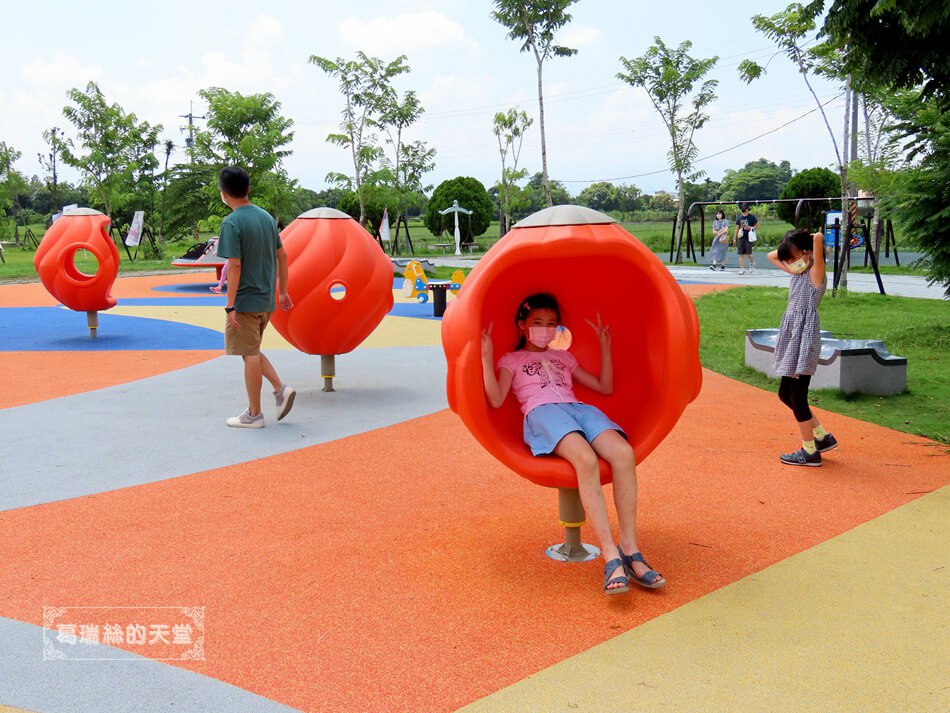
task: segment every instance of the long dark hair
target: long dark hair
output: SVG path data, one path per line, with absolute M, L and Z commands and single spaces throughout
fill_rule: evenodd
M 519 306 L 515 318 L 516 324 L 527 319 L 530 311 L 537 309 L 554 309 L 559 325 L 561 321 L 561 316 L 559 306 L 555 297 L 548 293 L 536 293 L 524 299 Z M 515 350 L 521 350 L 526 344 L 526 338 L 524 332 L 521 332 Z
M 777 249 L 777 255 L 780 261 L 787 262 L 794 258 L 792 248 L 794 247 L 803 252 L 813 250 L 813 238 L 807 231 L 799 229 L 794 229 L 786 232 L 783 237 Z

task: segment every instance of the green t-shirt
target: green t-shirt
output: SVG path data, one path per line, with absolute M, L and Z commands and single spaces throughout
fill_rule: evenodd
M 254 205 L 238 206 L 225 218 L 220 227 L 217 253 L 219 257 L 232 257 L 241 259 L 241 272 L 234 305 L 238 312 L 272 312 L 276 310 L 276 287 L 277 265 L 276 252 L 282 245 L 275 221 L 269 213 Z

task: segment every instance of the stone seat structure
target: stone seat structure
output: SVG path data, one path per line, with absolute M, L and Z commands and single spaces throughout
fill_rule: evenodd
M 906 391 L 907 359 L 890 354 L 881 340 L 837 339 L 828 331 L 822 329 L 821 334 L 821 350 L 817 369 L 809 385 L 813 389 L 833 388 L 847 393 L 858 392 L 876 395 L 893 395 Z M 745 364 L 771 377 L 777 377 L 771 369 L 778 329 L 754 329 L 746 331 L 745 348 Z

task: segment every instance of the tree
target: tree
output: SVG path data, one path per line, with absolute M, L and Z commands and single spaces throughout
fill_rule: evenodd
M 42 134 L 44 141 L 49 145 L 50 149 L 49 153 L 45 155 L 38 153 L 37 155 L 40 165 L 46 170 L 51 193 L 54 204 L 58 202 L 58 167 L 59 149 L 56 142 L 57 139 L 62 137 L 62 130 L 55 126 L 48 130 L 44 130 Z
M 554 204 L 549 184 L 546 147 L 542 73 L 544 62 L 551 57 L 566 57 L 575 55 L 577 50 L 555 44 L 554 34 L 571 20 L 571 15 L 566 12 L 567 8 L 578 0 L 495 0 L 492 18 L 508 28 L 508 38 L 521 42 L 521 52 L 532 51 L 536 60 L 539 110 L 539 124 L 541 139 L 541 148 L 543 187 L 548 208 Z
M 840 189 L 840 176 L 826 168 L 813 168 L 802 171 L 790 179 L 779 197 L 783 199 L 819 198 L 830 197 L 837 194 Z M 822 227 L 812 222 L 814 217 L 818 212 L 830 209 L 832 204 L 828 203 L 816 202 L 808 204 L 800 216 L 807 220 L 807 226 L 800 226 L 810 231 Z M 796 203 L 778 203 L 776 207 L 778 217 L 788 223 L 795 224 Z
M 762 200 L 773 199 L 780 195 L 793 174 L 789 160 L 783 161 L 779 164 L 761 158 L 756 161 L 746 163 L 744 167 L 735 171 L 727 170 L 722 182 L 720 197 L 723 202 L 733 202 L 741 200 Z
M 162 126 L 139 121 L 134 113 L 127 113 L 116 103 L 109 105 L 97 84 L 90 81 L 83 92 L 74 88 L 67 93 L 73 105 L 64 107 L 63 113 L 77 131 L 76 141 L 51 132 L 48 141 L 64 163 L 79 170 L 103 211 L 113 219 L 140 206 L 151 208 L 154 202 L 155 190 L 152 173 L 158 164 L 154 151 Z
M 687 54 L 692 44 L 686 40 L 675 50 L 668 48 L 659 37 L 655 37 L 655 42 L 642 57 L 630 60 L 620 56 L 620 61 L 626 70 L 616 76 L 634 87 L 643 87 L 664 123 L 670 136 L 672 147 L 668 154 L 671 168 L 677 177 L 678 191 L 678 212 L 676 225 L 679 233 L 676 262 L 681 262 L 681 246 L 685 221 L 685 181 L 703 176 L 703 172 L 692 172 L 698 149 L 694 140 L 696 131 L 702 127 L 709 118 L 704 109 L 716 99 L 714 90 L 718 83 L 715 79 L 702 80 L 716 64 L 718 57 L 697 60 Z
M 392 93 L 391 80 L 397 75 L 410 71 L 404 54 L 387 64 L 378 58 L 368 56 L 361 51 L 357 51 L 357 60 L 346 60 L 339 57 L 334 61 L 313 54 L 308 61 L 317 66 L 330 76 L 338 78 L 340 90 L 345 100 L 340 126 L 342 133 L 328 134 L 327 141 L 350 150 L 353 167 L 353 176 L 333 171 L 327 175 L 327 180 L 354 191 L 361 205 L 359 223 L 365 225 L 366 215 L 362 189 L 363 183 L 369 178 L 383 152 L 372 129 L 378 125 L 376 120 L 391 106 Z
M 878 176 L 889 183 L 890 195 L 883 196 L 885 207 L 902 227 L 905 235 L 928 255 L 931 281 L 942 283 L 950 296 L 950 248 L 945 237 L 948 201 L 947 180 L 950 175 L 950 146 L 947 139 L 950 128 L 946 118 L 950 103 L 950 56 L 944 51 L 950 36 L 950 5 L 917 0 L 835 0 L 828 11 L 822 33 L 840 49 L 844 69 L 852 73 L 857 86 L 867 93 L 878 86 L 891 90 L 909 89 L 886 101 L 895 118 L 891 123 L 896 136 L 903 138 L 910 158 L 918 163 L 892 176 Z
M 612 183 L 606 182 L 600 182 L 589 185 L 580 192 L 577 197 L 577 203 L 605 213 L 619 208 L 619 195 L 617 189 Z
M 493 213 L 493 205 L 483 184 L 473 177 L 459 177 L 441 182 L 430 198 L 424 224 L 431 233 L 438 236 L 445 232 L 452 234 L 454 230 L 454 219 L 452 215 L 444 216 L 439 212 L 449 207 L 457 200 L 460 206 L 473 212 L 470 216 L 460 215 L 459 220 L 460 235 L 463 242 L 467 242 L 484 233 L 490 225 Z
M 280 103 L 269 93 L 246 95 L 217 87 L 200 90 L 199 95 L 208 103 L 206 128 L 195 132 L 193 152 L 194 169 L 205 182 L 201 191 L 212 214 L 227 215 L 227 208 L 221 203 L 217 183 L 217 174 L 224 166 L 235 165 L 243 167 L 249 174 L 255 204 L 268 211 L 278 220 L 285 220 L 293 211 L 296 182 L 289 178 L 283 166 L 284 159 L 292 153 L 287 147 L 293 139 L 293 121 L 282 116 Z M 187 175 L 188 171 L 182 170 L 178 175 Z
M 950 103 L 950 54 L 945 50 L 950 42 L 950 4 L 928 0 L 851 0 L 834 0 L 827 13 L 822 31 L 840 50 L 841 72 L 854 76 L 860 89 L 867 91 L 883 86 L 896 90 L 921 88 L 920 99 L 925 102 L 934 98 L 946 109 Z
M 527 185 L 522 189 L 520 198 L 523 206 L 521 214 L 513 208 L 513 215 L 526 216 L 543 209 L 549 207 L 543 185 L 543 172 L 536 172 L 528 181 Z M 573 203 L 571 197 L 562 183 L 556 180 L 549 180 L 548 185 L 551 203 L 555 205 L 564 205 Z
M 21 157 L 21 153 L 0 140 L 0 237 L 7 240 L 14 230 L 6 216 L 7 212 L 14 213 L 17 207 L 17 195 L 26 189 L 28 185 L 23 176 L 13 168 L 13 164 Z
M 496 113 L 493 120 L 493 132 L 497 138 L 502 167 L 499 196 L 500 200 L 500 236 L 506 235 L 511 226 L 511 204 L 516 183 L 527 175 L 527 170 L 517 168 L 525 132 L 534 122 L 523 110 L 509 108 L 508 113 L 500 112 Z M 511 159 L 511 166 L 506 165 L 509 155 Z
M 382 169 L 377 177 L 390 186 L 395 195 L 395 209 L 392 213 L 395 217 L 397 236 L 399 228 L 399 220 L 408 204 L 410 194 L 421 191 L 431 190 L 431 186 L 423 186 L 423 175 L 434 169 L 435 148 L 429 148 L 424 141 L 406 142 L 403 133 L 425 112 L 414 91 L 407 91 L 401 101 L 397 91 L 389 87 L 380 100 L 379 118 L 372 118 L 373 124 L 386 134 L 385 142 L 390 148 L 391 153 L 382 152 Z M 393 239 L 393 249 L 398 251 L 398 239 Z

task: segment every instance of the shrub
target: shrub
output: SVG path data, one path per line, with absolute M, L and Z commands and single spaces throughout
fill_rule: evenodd
M 444 216 L 439 212 L 451 206 L 456 199 L 459 206 L 472 211 L 470 216 L 459 214 L 459 227 L 462 242 L 467 242 L 486 232 L 491 223 L 494 208 L 491 200 L 483 184 L 473 177 L 458 177 L 443 182 L 437 187 L 430 198 L 425 219 L 426 226 L 431 233 L 437 236 L 443 233 L 454 234 L 454 217 L 450 214 Z
M 826 168 L 811 168 L 803 171 L 792 177 L 779 198 L 783 199 L 794 198 L 819 198 L 837 196 L 841 193 L 840 176 Z M 817 223 L 818 213 L 834 208 L 829 200 L 828 202 L 811 202 L 803 206 L 800 218 L 806 220 L 807 224 L 797 226 L 810 231 L 820 227 Z M 790 224 L 795 225 L 795 203 L 778 203 L 777 208 L 778 217 Z

